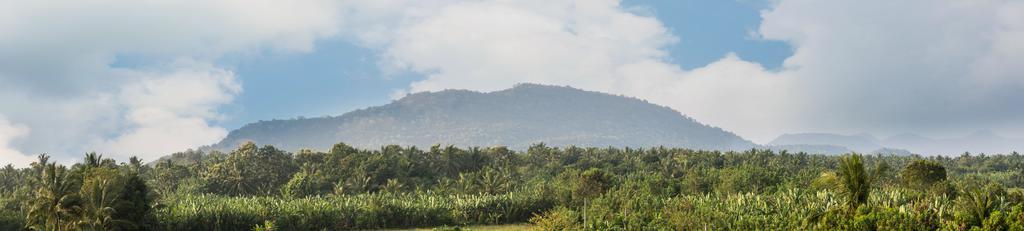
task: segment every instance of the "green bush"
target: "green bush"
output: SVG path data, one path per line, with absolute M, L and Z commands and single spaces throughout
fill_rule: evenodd
M 533 226 L 533 230 L 543 230 L 547 231 L 558 230 L 581 230 L 582 228 L 580 222 L 582 222 L 581 217 L 576 211 L 563 207 L 558 207 L 537 215 L 530 219 L 530 222 Z

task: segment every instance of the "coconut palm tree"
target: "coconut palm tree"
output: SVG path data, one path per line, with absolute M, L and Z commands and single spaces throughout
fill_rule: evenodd
M 84 182 L 79 193 L 84 202 L 80 208 L 80 216 L 78 220 L 74 222 L 76 230 L 110 230 L 119 227 L 134 226 L 131 222 L 115 218 L 116 209 L 119 203 L 125 203 L 118 199 L 123 189 L 123 181 L 119 175 L 113 170 L 107 169 L 98 170 Z
M 86 169 L 90 169 L 100 167 L 109 167 L 113 168 L 117 166 L 116 162 L 112 159 L 108 158 L 104 158 L 102 154 L 98 154 L 94 152 L 86 153 L 86 154 L 83 160 L 82 166 Z
M 102 155 L 98 154 L 94 152 L 89 152 L 91 153 L 86 153 L 83 163 L 85 166 L 92 167 L 98 167 L 101 165 L 102 159 Z
M 129 171 L 133 174 L 135 174 L 139 175 L 144 174 L 145 164 L 144 164 L 142 159 L 137 157 L 138 156 L 133 156 L 129 158 L 128 167 Z
M 31 171 L 28 174 L 28 183 L 33 187 L 38 186 L 39 182 L 42 178 L 44 172 L 49 163 L 50 156 L 44 153 L 37 156 L 38 160 L 30 164 Z
M 885 164 L 875 167 L 874 171 L 869 173 L 864 164 L 861 155 L 857 154 L 853 154 L 840 158 L 837 174 L 838 173 L 840 186 L 839 191 L 846 197 L 849 208 L 853 210 L 862 204 L 866 204 L 873 185 L 887 168 Z
M 968 187 L 963 190 L 962 195 L 958 198 L 960 210 L 967 214 L 969 225 L 981 226 L 984 220 L 986 220 L 992 212 L 997 211 L 1004 201 L 1005 191 L 999 184 L 991 183 L 985 186 L 973 185 Z
M 67 169 L 63 166 L 59 166 L 54 163 L 50 163 L 42 167 L 42 174 L 38 182 L 39 186 L 36 192 L 36 196 L 32 202 L 27 217 L 27 229 L 38 230 L 63 230 L 68 228 L 69 220 L 74 218 L 74 211 L 77 207 L 77 197 L 75 193 L 76 188 L 69 176 Z

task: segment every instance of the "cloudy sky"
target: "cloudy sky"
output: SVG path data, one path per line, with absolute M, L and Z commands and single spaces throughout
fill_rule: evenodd
M 986 129 L 1009 136 L 1024 136 L 1024 29 L 1024 2 L 1008 0 L 915 0 L 895 1 L 743 0 L 627 1 L 605 0 L 388 0 L 366 1 L 324 0 L 275 1 L 267 0 L 177 0 L 28 1 L 0 0 L 0 162 L 26 165 L 37 153 L 48 153 L 65 162 L 91 150 L 122 159 L 136 154 L 150 161 L 168 153 L 218 141 L 232 129 L 257 120 L 334 115 L 362 107 L 383 104 L 406 93 L 454 88 L 493 91 L 524 82 L 564 85 L 637 97 L 673 108 L 700 121 L 735 132 L 762 144 L 785 132 L 871 133 L 881 135 L 909 132 L 935 136 L 955 136 Z

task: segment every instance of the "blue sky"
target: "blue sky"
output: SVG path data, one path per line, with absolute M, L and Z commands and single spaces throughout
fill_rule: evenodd
M 220 61 L 244 78 L 242 82 L 244 91 L 238 96 L 234 104 L 224 106 L 229 119 L 216 122 L 222 126 L 233 129 L 252 122 L 262 120 L 339 115 L 352 110 L 389 103 L 391 91 L 404 88 L 414 81 L 423 79 L 422 74 L 408 72 L 383 74 L 378 64 L 378 52 L 344 39 L 331 39 L 315 42 L 316 50 L 310 53 L 292 54 L 269 53 L 229 56 Z M 687 69 L 700 67 L 716 61 L 732 51 L 745 60 L 759 63 L 770 69 L 779 68 L 783 60 L 791 54 L 790 47 L 783 41 L 770 41 L 751 37 L 751 33 L 756 31 L 761 21 L 760 12 L 767 4 L 748 1 L 696 0 L 670 1 L 647 0 L 631 0 L 621 3 L 625 6 L 645 14 L 652 14 L 681 39 L 667 48 L 671 55 L 668 61 Z
M 317 42 L 315 52 L 302 54 L 253 55 L 229 57 L 221 61 L 233 67 L 237 75 L 245 77 L 242 83 L 244 90 L 236 99 L 235 103 L 224 106 L 229 118 L 223 121 L 223 127 L 237 128 L 245 124 L 260 120 L 287 119 L 303 116 L 307 117 L 334 116 L 356 109 L 384 104 L 390 101 L 388 94 L 395 89 L 402 88 L 421 76 L 413 73 L 390 73 L 384 74 L 378 66 L 376 53 L 371 50 L 340 39 Z

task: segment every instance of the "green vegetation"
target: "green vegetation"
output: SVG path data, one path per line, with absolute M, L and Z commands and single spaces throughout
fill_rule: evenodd
M 464 149 L 436 146 L 423 150 L 413 147 L 385 146 L 377 150 L 363 150 L 339 143 L 326 152 L 304 150 L 294 153 L 248 143 L 229 153 L 193 151 L 178 153 L 146 166 L 135 157 L 122 164 L 90 152 L 81 162 L 68 167 L 53 163 L 44 155 L 28 168 L 3 167 L 0 172 L 0 230 L 323 230 L 436 228 L 442 230 L 528 229 L 543 230 L 809 230 L 832 229 L 855 230 L 1024 230 L 1024 158 L 1018 154 L 939 157 L 859 155 L 831 156 L 757 150 L 725 152 L 662 148 L 635 149 L 532 146 L 524 153 L 501 147 Z

